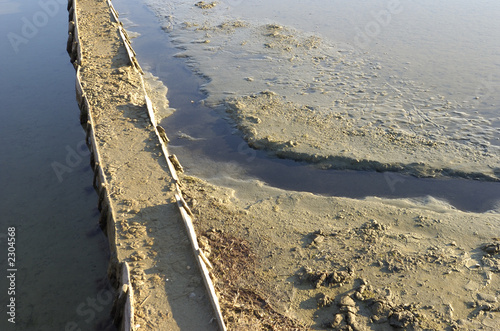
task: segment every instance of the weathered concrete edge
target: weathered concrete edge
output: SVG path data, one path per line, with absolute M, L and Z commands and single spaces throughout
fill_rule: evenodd
M 119 306 L 115 308 L 115 317 L 119 315 L 120 330 L 134 330 L 134 310 L 133 306 L 134 296 L 130 280 L 129 267 L 126 261 L 121 263 L 117 260 L 116 221 L 116 215 L 109 197 L 109 185 L 100 164 L 101 159 L 94 130 L 94 125 L 91 107 L 83 90 L 80 77 L 80 67 L 82 63 L 82 55 L 78 31 L 78 23 L 76 7 L 76 0 L 68 0 L 69 20 L 67 50 L 70 55 L 71 60 L 76 70 L 76 97 L 81 111 L 80 116 L 80 121 L 86 132 L 86 141 L 91 153 L 91 166 L 94 172 L 94 187 L 98 193 L 99 199 L 98 207 L 101 213 L 99 223 L 105 228 L 111 248 L 111 278 L 115 278 L 120 284 L 120 292 L 117 299 Z M 207 267 L 212 267 L 210 263 L 199 246 L 191 217 L 192 213 L 182 196 L 179 179 L 177 175 L 176 168 L 172 161 L 176 162 L 175 155 L 167 153 L 166 141 L 162 137 L 163 129 L 157 125 L 154 114 L 153 105 L 147 94 L 146 86 L 142 75 L 144 74 L 136 58 L 136 54 L 131 45 L 130 40 L 127 34 L 118 18 L 118 14 L 110 0 L 106 0 L 113 17 L 119 25 L 119 32 L 123 43 L 126 49 L 131 65 L 139 72 L 150 121 L 153 126 L 167 163 L 171 174 L 176 183 L 176 190 L 175 195 L 180 213 L 184 222 L 191 245 L 199 267 L 220 329 L 227 330 L 225 325 L 217 296 Z

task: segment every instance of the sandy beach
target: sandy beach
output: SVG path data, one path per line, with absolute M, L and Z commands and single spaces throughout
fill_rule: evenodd
M 499 304 L 500 218 L 498 212 L 466 213 L 430 197 L 419 200 L 368 198 L 362 200 L 323 196 L 274 188 L 258 180 L 232 178 L 223 174 L 210 182 L 180 173 L 180 184 L 186 202 L 192 212 L 200 246 L 212 265 L 211 276 L 218 295 L 225 322 L 229 330 L 296 330 L 319 329 L 350 330 L 495 330 L 500 328 Z M 174 199 L 175 181 L 163 157 L 161 147 L 147 118 L 138 72 L 127 60 L 125 47 L 121 42 L 106 2 L 91 0 L 78 0 L 82 54 L 82 85 L 94 111 L 95 130 L 113 206 L 116 211 L 116 261 L 128 261 L 132 268 L 137 330 L 216 330 L 211 309 Z M 359 126 L 341 113 L 320 111 L 320 107 L 284 97 L 268 88 L 253 94 L 220 99 L 225 87 L 210 93 L 214 105 L 222 106 L 253 148 L 266 149 L 281 157 L 310 161 L 322 167 L 398 171 L 423 177 L 450 176 L 499 181 L 497 146 L 490 146 L 480 152 L 469 145 L 402 130 Z M 266 25 L 264 38 L 274 38 L 277 46 L 294 48 L 296 38 L 285 38 L 283 27 Z M 170 113 L 164 90 L 150 89 L 156 109 L 163 118 Z M 234 22 L 212 31 L 210 27 L 195 32 L 231 35 L 236 29 L 245 29 L 246 24 Z M 315 39 L 310 39 L 292 52 L 317 51 Z M 214 7 L 198 5 L 194 10 L 206 12 Z M 257 77 L 247 77 L 237 84 L 253 83 Z M 193 22 L 192 27 L 203 27 L 203 22 Z M 197 47 L 214 43 L 196 42 Z

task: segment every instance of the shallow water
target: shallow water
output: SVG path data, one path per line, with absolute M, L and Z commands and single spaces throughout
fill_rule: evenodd
M 241 178 L 257 178 L 275 186 L 293 190 L 308 191 L 322 194 L 360 198 L 368 196 L 396 197 L 421 197 L 429 195 L 445 200 L 457 208 L 465 210 L 480 212 L 498 208 L 500 197 L 500 185 L 496 183 L 488 183 L 465 180 L 442 180 L 422 179 L 391 173 L 382 173 L 355 171 L 322 171 L 303 163 L 269 157 L 265 152 L 250 149 L 234 128 L 216 112 L 202 105 L 205 97 L 199 90 L 207 82 L 194 74 L 186 66 L 185 59 L 172 56 L 179 52 L 153 19 L 150 12 L 141 4 L 123 1 L 115 4 L 128 30 L 137 32 L 139 36 L 132 41 L 142 66 L 159 77 L 169 88 L 168 96 L 171 106 L 176 109 L 173 115 L 162 122 L 168 133 L 171 140 L 169 148 L 171 152 L 176 153 L 189 173 L 207 179 L 219 180 L 224 177 Z
M 75 98 L 75 72 L 66 53 L 67 19 L 66 3 L 44 1 L 53 5 L 45 8 L 36 2 L 20 1 L 2 1 L 0 8 L 0 30 L 3 36 L 11 36 L 15 42 L 11 43 L 8 38 L 0 38 L 0 87 L 2 103 L 0 110 L 0 181 L 2 185 L 0 192 L 0 264 L 2 269 L 0 302 L 1 306 L 0 330 L 64 330 L 67 326 L 84 330 L 111 330 L 110 312 L 113 299 L 113 291 L 108 282 L 107 271 L 109 256 L 108 242 L 98 225 L 97 197 L 92 186 L 93 175 L 89 165 L 89 153 L 85 143 L 85 137 L 79 122 L 79 110 Z M 16 324 L 8 323 L 5 310 L 8 301 L 6 276 L 7 256 L 7 227 L 16 227 Z
M 462 1 L 373 1 L 368 4 L 360 1 L 288 1 L 285 8 L 281 1 L 223 1 L 213 9 L 201 10 L 184 1 L 171 1 L 168 5 L 156 0 L 147 0 L 185 57 L 192 68 L 209 79 L 204 88 L 207 92 L 209 101 L 216 103 L 229 95 L 246 95 L 270 89 L 294 101 L 314 107 L 328 107 L 355 120 L 359 127 L 375 122 L 382 128 L 392 128 L 434 138 L 445 138 L 479 148 L 490 145 L 500 145 L 500 118 L 498 114 L 500 82 L 500 31 L 497 18 L 500 11 L 500 5 L 485 1 L 476 2 L 472 5 Z M 264 29 L 264 25 L 270 23 L 279 28 L 272 31 Z
M 253 20 L 274 21 L 297 28 L 374 55 L 385 66 L 389 66 L 395 73 L 400 72 L 407 79 L 424 81 L 429 87 L 458 100 L 472 102 L 474 96 L 482 96 L 477 108 L 489 117 L 498 117 L 498 113 L 488 113 L 491 104 L 495 104 L 497 110 L 500 103 L 500 23 L 498 19 L 500 12 L 500 4 L 494 1 L 484 0 L 477 1 L 455 0 L 433 1 L 427 0 L 409 1 L 388 0 L 362 1 L 340 0 L 316 0 L 312 1 L 296 0 L 287 1 L 284 9 L 282 0 L 269 1 L 257 0 L 255 1 L 238 1 L 231 9 L 235 16 Z

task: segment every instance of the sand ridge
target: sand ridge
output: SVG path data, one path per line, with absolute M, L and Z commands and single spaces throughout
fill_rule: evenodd
M 150 123 L 140 73 L 129 59 L 125 45 L 120 36 L 118 23 L 114 23 L 112 12 L 106 1 L 78 0 L 76 8 L 79 25 L 78 35 L 82 54 L 78 71 L 83 91 L 90 107 L 100 161 L 99 167 L 103 170 L 108 187 L 98 191 L 107 194 L 116 218 L 115 223 L 108 225 L 108 237 L 115 239 L 110 242 L 112 252 L 116 252 L 116 256 L 112 256 L 110 266 L 110 276 L 114 277 L 119 271 L 114 270 L 123 260 L 129 263 L 135 305 L 134 324 L 131 328 L 139 330 L 217 330 L 212 309 L 188 239 L 175 197 L 175 180 L 170 171 L 154 128 Z

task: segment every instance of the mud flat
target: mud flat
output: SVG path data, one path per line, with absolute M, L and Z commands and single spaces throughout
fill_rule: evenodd
M 349 330 L 432 329 L 494 330 L 500 328 L 499 304 L 500 218 L 498 212 L 470 213 L 458 211 L 433 198 L 388 200 L 372 198 L 362 200 L 328 197 L 277 189 L 255 180 L 238 180 L 223 175 L 209 183 L 195 177 L 179 175 L 187 210 L 191 210 L 201 246 L 212 267 L 211 276 L 219 297 L 225 323 L 230 330 L 255 330 L 264 329 L 287 330 L 326 329 Z M 118 221 L 107 233 L 116 237 L 116 260 L 130 263 L 137 329 L 208 330 L 212 315 L 175 201 L 176 181 L 170 170 L 153 127 L 149 124 L 141 83 L 135 67 L 130 65 L 125 47 L 120 41 L 115 24 L 105 2 L 80 0 L 80 9 L 82 60 L 79 73 L 88 102 L 93 111 L 94 130 L 100 157 L 99 164 L 110 189 L 104 193 Z M 277 94 L 267 92 L 245 97 L 268 102 L 284 102 Z M 247 120 L 258 125 L 264 121 L 256 116 Z M 232 113 L 239 117 L 237 99 Z M 285 139 L 290 148 L 296 144 Z
M 240 180 L 221 173 L 211 178 L 209 183 L 194 177 L 183 177 L 185 198 L 195 216 L 197 226 L 214 268 L 215 285 L 221 295 L 221 305 L 229 328 L 234 330 L 277 329 L 396 330 L 499 329 L 498 300 L 498 226 L 500 222 L 498 210 L 485 213 L 470 213 L 459 211 L 432 197 L 417 199 L 393 199 L 367 198 L 362 200 L 328 197 L 273 188 L 258 180 Z M 498 146 L 493 146 L 499 131 L 488 120 L 461 113 L 457 101 L 430 93 L 424 85 L 392 77 L 383 84 L 384 69 L 377 62 L 344 46 L 334 45 L 278 24 L 257 24 L 225 16 L 225 3 L 207 9 L 174 1 L 166 5 L 154 0 L 147 0 L 180 51 L 176 57 L 184 58 L 194 71 L 207 78 L 205 103 L 219 108 L 221 114 L 233 120 L 251 146 L 267 150 L 281 157 L 306 160 L 324 167 L 399 171 L 425 177 L 452 176 L 498 181 Z
M 157 0 L 145 0 L 147 4 L 152 8 L 179 50 L 177 57 L 182 57 L 195 72 L 207 79 L 203 89 L 207 96 L 205 103 L 218 108 L 221 114 L 230 116 L 251 146 L 269 151 L 277 156 L 316 163 L 325 168 L 388 171 L 396 171 L 422 177 L 450 176 L 495 181 L 500 181 L 500 157 L 498 117 L 493 111 L 486 117 L 478 111 L 483 105 L 472 95 L 465 101 L 435 92 L 431 83 L 407 79 L 403 68 L 396 69 L 384 66 L 376 56 L 348 45 L 339 43 L 271 21 L 244 20 L 234 15 L 226 2 L 211 7 L 195 6 L 189 2 L 173 1 L 167 5 Z
M 265 91 L 254 95 L 227 100 L 226 109 L 241 131 L 251 147 L 267 150 L 279 157 L 308 162 L 316 164 L 322 168 L 368 170 L 400 172 L 420 177 L 440 177 L 447 176 L 496 181 L 500 181 L 499 154 L 496 147 L 491 147 L 491 151 L 485 151 L 451 141 L 428 137 L 399 130 L 379 128 L 370 124 L 358 127 L 356 122 L 337 112 L 325 110 L 315 110 L 310 106 L 291 102 L 271 91 Z
M 193 177 L 185 177 L 185 198 L 196 217 L 202 243 L 208 246 L 214 270 L 216 287 L 223 297 L 221 305 L 230 330 L 263 330 L 271 325 L 276 330 L 301 329 L 368 330 L 497 330 L 500 326 L 499 282 L 500 244 L 498 237 L 500 218 L 497 213 L 474 214 L 457 211 L 431 198 L 420 201 L 370 198 L 363 200 L 318 196 L 313 194 L 287 191 L 269 187 L 262 183 L 226 179 L 217 186 Z

